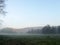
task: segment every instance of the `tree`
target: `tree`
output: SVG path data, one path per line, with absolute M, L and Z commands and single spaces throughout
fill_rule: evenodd
M 51 29 L 50 25 L 48 25 L 42 28 L 42 33 L 45 34 L 50 34 Z
M 52 34 L 56 34 L 57 32 L 56 31 L 56 27 L 52 26 L 51 29 L 50 33 Z
M 0 0 L 0 13 L 1 15 L 5 15 L 6 12 L 4 11 L 5 5 L 5 0 Z
M 60 34 L 60 26 L 58 26 L 57 29 L 58 34 Z
M 5 6 L 5 0 L 0 0 L 0 16 L 7 14 L 6 13 L 4 10 Z M 0 26 L 2 23 L 1 18 L 0 20 Z

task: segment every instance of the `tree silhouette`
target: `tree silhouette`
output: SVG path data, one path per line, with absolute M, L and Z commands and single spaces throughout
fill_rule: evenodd
M 50 25 L 48 25 L 42 28 L 42 33 L 45 34 L 50 34 L 51 29 Z
M 5 7 L 5 0 L 0 0 L 0 16 L 4 15 L 3 16 L 7 13 L 4 11 Z M 0 25 L 1 25 L 3 21 L 0 19 Z

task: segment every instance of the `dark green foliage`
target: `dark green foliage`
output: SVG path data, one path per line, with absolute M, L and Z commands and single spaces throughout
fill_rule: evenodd
M 16 36 L 18 37 L 14 36 L 10 37 L 12 36 L 2 36 L 1 34 L 0 39 L 0 45 L 60 45 L 60 37 L 59 39 L 60 36 L 51 36 L 53 37 L 49 36 Z
M 60 26 L 57 27 L 58 32 L 56 33 L 60 34 Z
M 51 27 L 48 25 L 44 27 L 43 26 L 42 33 L 45 34 L 50 34 L 52 30 L 51 31 Z

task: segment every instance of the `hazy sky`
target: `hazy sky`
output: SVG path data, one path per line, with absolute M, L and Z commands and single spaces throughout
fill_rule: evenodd
M 60 25 L 60 0 L 8 0 L 7 2 L 6 0 L 7 6 L 6 7 L 6 11 L 9 12 L 5 15 L 7 15 L 4 19 L 4 26 L 8 27 L 19 28 L 29 27 L 33 26 L 31 27 L 35 26 L 33 27 L 37 26 L 41 26 L 49 24 L 52 25 Z

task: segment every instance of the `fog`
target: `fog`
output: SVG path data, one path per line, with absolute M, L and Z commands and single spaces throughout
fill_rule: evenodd
M 20 29 L 10 28 L 4 28 L 0 29 L 0 35 L 59 35 L 60 33 L 60 26 L 55 26 L 45 25 L 47 26 L 39 27 L 29 27 Z

